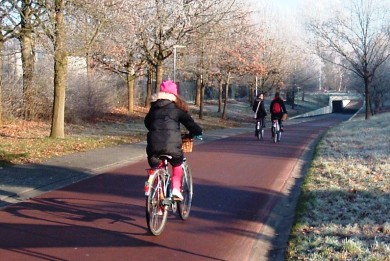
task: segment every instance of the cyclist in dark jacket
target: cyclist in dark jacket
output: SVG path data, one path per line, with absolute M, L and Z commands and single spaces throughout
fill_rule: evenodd
M 271 103 L 270 105 L 271 121 L 275 119 L 279 120 L 278 121 L 282 132 L 283 131 L 282 120 L 283 114 L 287 113 L 287 111 L 284 102 L 280 97 L 280 96 L 279 92 L 276 92 L 274 98 Z M 274 104 L 277 103 L 278 105 L 278 106 Z M 275 110 L 276 107 L 276 112 Z
M 180 126 L 181 123 L 186 127 L 192 136 L 198 136 L 202 134 L 202 129 L 193 119 L 188 112 L 188 106 L 177 94 L 177 87 L 175 83 L 171 81 L 164 81 L 160 87 L 160 91 L 152 96 L 152 101 L 150 109 L 144 120 L 145 125 L 148 130 L 147 139 L 147 145 L 146 150 L 149 164 L 153 169 L 160 165 L 159 155 L 170 155 L 173 157 L 168 161 L 172 166 L 172 193 L 175 198 L 179 200 L 184 199 L 180 191 L 181 187 L 183 154 Z
M 257 110 L 256 117 L 257 120 L 264 119 L 265 116 L 267 116 L 267 113 L 265 109 L 264 102 L 264 95 L 262 92 L 260 95 L 259 93 L 257 97 L 255 100 L 252 108 L 255 113 Z
M 261 125 L 262 123 L 262 128 L 265 128 L 265 118 L 267 115 L 264 104 L 264 94 L 262 93 L 260 93 L 255 100 L 252 109 L 254 113 L 255 111 L 256 115 L 256 121 L 260 121 Z M 257 128 L 255 128 L 255 135 L 257 135 Z

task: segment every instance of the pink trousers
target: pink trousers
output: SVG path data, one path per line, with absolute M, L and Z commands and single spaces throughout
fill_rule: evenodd
M 175 188 L 179 190 L 180 192 L 181 187 L 182 177 L 183 173 L 182 166 L 180 165 L 178 166 L 172 166 L 172 188 Z

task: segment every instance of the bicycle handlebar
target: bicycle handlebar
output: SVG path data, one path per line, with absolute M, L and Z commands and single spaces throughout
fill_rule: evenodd
M 202 141 L 203 139 L 202 135 L 196 135 L 198 136 L 194 136 L 194 138 Z
M 181 135 L 182 139 L 192 139 L 194 138 L 198 140 L 203 140 L 203 136 L 201 135 L 195 135 L 195 136 L 191 134 L 187 133 Z

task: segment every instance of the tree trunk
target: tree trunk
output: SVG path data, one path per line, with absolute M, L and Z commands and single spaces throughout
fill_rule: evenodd
M 158 61 L 156 68 L 156 90 L 158 93 L 159 89 L 159 88 L 163 80 L 163 76 L 164 70 L 162 61 Z
M 3 75 L 4 74 L 0 73 L 0 127 L 3 123 L 2 112 L 3 112 L 2 95 L 2 90 L 3 86 L 2 85 Z M 3 72 L 3 41 L 1 33 L 0 34 L 0 72 Z
M 31 20 L 31 9 L 29 3 L 25 3 L 22 10 L 22 29 L 20 38 L 21 54 L 22 65 L 23 75 L 23 111 L 24 117 L 27 121 L 32 118 L 33 110 L 33 79 L 35 68 L 34 42 L 32 36 L 33 30 L 29 20 Z
M 365 104 L 366 102 L 365 108 L 366 112 L 365 110 L 365 118 L 367 121 L 370 117 L 370 113 L 369 111 L 370 107 L 370 103 L 369 86 L 369 81 L 368 77 L 366 77 L 364 78 L 365 88 Z
M 89 93 L 91 93 L 92 85 L 92 81 L 94 73 L 94 69 L 93 60 L 89 52 L 86 52 L 85 56 L 86 62 L 86 71 L 87 79 L 86 77 L 87 82 L 87 86 Z
M 200 107 L 199 112 L 199 119 L 203 119 L 204 105 L 204 91 L 205 87 L 202 81 L 201 80 L 201 84 L 199 92 L 200 93 L 199 106 Z
M 292 104 L 291 108 L 294 109 L 295 107 L 295 87 L 293 87 L 292 90 Z
M 222 119 L 227 119 L 227 110 L 228 96 L 228 92 L 230 80 L 230 73 L 229 71 L 228 75 L 225 88 L 225 94 L 223 111 L 222 115 Z
M 253 105 L 254 101 L 254 97 L 256 96 L 255 93 L 256 89 L 255 91 L 255 87 L 254 85 L 250 83 L 248 89 L 249 89 L 248 94 L 248 101 L 250 105 Z
M 54 54 L 54 95 L 53 106 L 52 121 L 50 137 L 53 138 L 64 138 L 64 123 L 65 101 L 66 82 L 67 72 L 67 55 L 65 47 L 65 29 L 64 18 L 65 0 L 59 0 L 55 2 L 55 8 L 56 12 L 55 17 L 55 31 Z
M 201 92 L 202 78 L 201 78 L 202 76 L 197 75 L 196 82 L 196 90 L 195 105 L 200 106 L 201 104 Z
M 221 79 L 219 82 L 218 100 L 218 112 L 221 113 L 222 109 L 223 89 L 223 82 Z
M 127 77 L 128 95 L 128 113 L 130 114 L 134 113 L 134 80 L 135 78 L 131 68 L 128 68 Z
M 147 87 L 147 91 L 145 101 L 145 107 L 148 109 L 150 109 L 150 103 L 152 92 L 152 88 L 153 72 L 151 66 L 149 66 L 148 71 Z

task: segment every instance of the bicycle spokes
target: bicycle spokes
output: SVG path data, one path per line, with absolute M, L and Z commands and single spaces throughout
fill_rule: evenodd
M 151 177 L 150 175 L 148 180 L 149 184 L 149 192 L 146 201 L 146 214 L 147 224 L 150 232 L 155 235 L 159 235 L 163 230 L 166 222 L 167 216 L 167 206 L 163 204 L 165 198 L 164 187 L 164 176 L 161 172 L 157 172 Z
M 182 187 L 183 201 L 182 201 L 178 204 L 180 217 L 184 220 L 188 218 L 189 216 L 190 211 L 192 203 L 193 189 L 192 176 L 189 168 L 187 164 L 183 162 L 183 172 Z
M 172 210 L 174 213 L 177 212 L 182 220 L 186 220 L 189 216 L 192 201 L 193 187 L 191 173 L 185 158 L 182 166 L 183 170 L 182 185 L 181 191 L 183 195 L 183 201 L 179 202 L 175 202 L 171 194 L 170 173 L 168 172 L 168 168 L 154 170 L 152 169 L 147 171 L 149 175 L 144 187 L 146 198 L 146 220 L 149 231 L 154 235 L 160 235 L 164 229 L 167 220 L 168 210 Z

